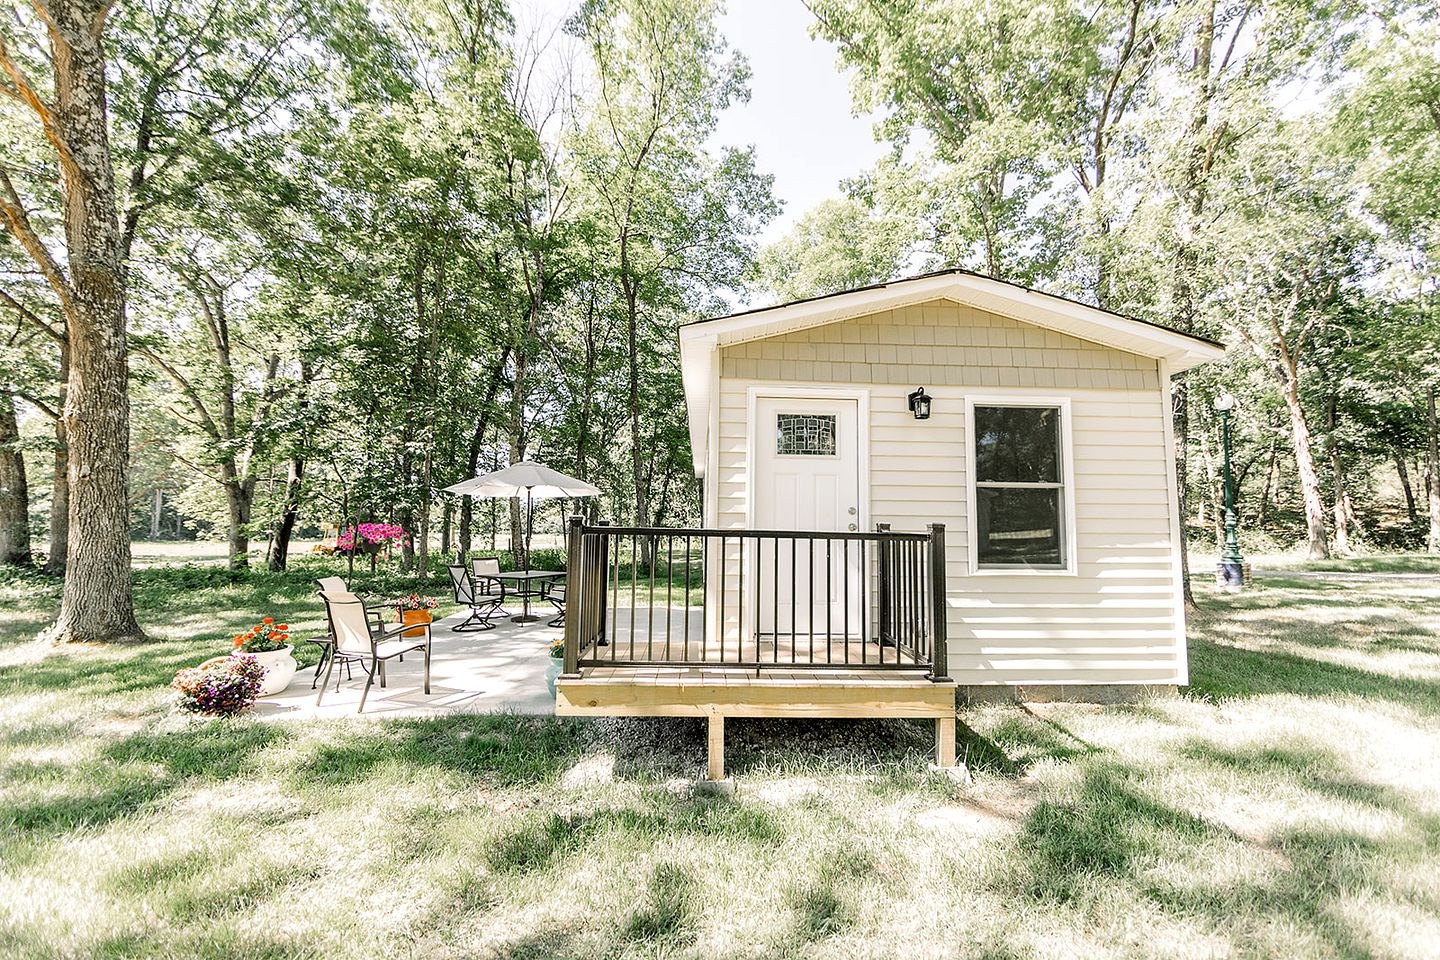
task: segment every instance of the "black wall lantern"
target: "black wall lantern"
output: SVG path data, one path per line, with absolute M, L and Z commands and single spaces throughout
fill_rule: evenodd
M 920 420 L 928 419 L 931 413 L 932 399 L 925 391 L 924 387 L 919 387 L 908 395 L 908 405 L 913 414 L 915 419 Z

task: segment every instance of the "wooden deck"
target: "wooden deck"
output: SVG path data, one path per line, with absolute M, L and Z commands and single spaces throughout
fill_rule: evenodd
M 955 684 L 930 679 L 924 669 L 859 669 L 778 667 L 762 669 L 679 665 L 625 667 L 595 666 L 582 668 L 580 676 L 563 676 L 556 681 L 556 714 L 563 716 L 605 716 L 706 717 L 710 723 L 709 779 L 724 779 L 723 736 L 725 717 L 816 718 L 907 718 L 936 720 L 936 764 L 951 767 L 955 761 Z
M 556 714 L 564 716 L 705 716 L 709 725 L 709 780 L 722 780 L 725 717 L 926 718 L 936 722 L 936 763 L 942 767 L 955 764 L 956 687 L 945 673 L 944 526 L 931 524 L 926 533 L 774 531 L 587 526 L 578 517 L 571 520 L 567 536 L 566 672 L 556 680 Z M 874 590 L 851 590 L 852 577 L 781 577 L 778 559 L 764 574 L 763 557 L 810 556 L 818 546 L 858 557 L 862 571 L 874 568 Z M 704 602 L 695 604 L 689 591 L 674 603 L 674 558 L 680 556 L 686 584 L 704 584 Z M 649 562 L 649 583 L 633 578 L 622 588 L 620 569 L 643 570 Z

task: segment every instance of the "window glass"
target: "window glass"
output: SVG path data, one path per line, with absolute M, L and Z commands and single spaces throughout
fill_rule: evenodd
M 983 565 L 1064 566 L 1061 533 L 1060 488 L 979 487 L 977 491 L 978 561 Z
M 782 455 L 819 456 L 833 456 L 837 455 L 836 436 L 836 416 L 832 414 L 795 414 L 781 413 L 777 415 L 776 442 L 776 453 Z
M 1059 410 L 1052 407 L 1012 407 L 976 406 L 975 411 L 975 472 L 977 482 L 1060 482 L 1059 443 Z
M 974 460 L 977 545 L 976 562 L 981 567 L 1062 568 L 1066 566 L 1063 467 L 1061 460 L 1061 409 L 1057 407 L 978 405 L 974 407 Z

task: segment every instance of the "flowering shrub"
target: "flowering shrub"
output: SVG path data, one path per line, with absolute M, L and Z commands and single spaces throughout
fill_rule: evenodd
M 179 705 L 183 710 L 210 715 L 229 715 L 237 713 L 252 705 L 260 691 L 266 670 L 253 656 L 240 654 L 216 658 L 198 666 L 179 670 L 170 686 L 179 692 Z
M 553 658 L 563 658 L 565 650 L 565 639 L 562 637 L 551 642 L 549 646 L 549 656 Z
M 251 653 L 269 652 L 284 648 L 289 643 L 288 624 L 276 624 L 274 618 L 266 617 L 257 625 L 247 632 L 236 635 L 232 640 L 236 652 Z
M 415 594 L 396 600 L 395 604 L 401 611 L 412 610 L 433 610 L 439 606 L 441 600 L 436 597 L 427 597 Z
M 377 523 L 361 523 L 357 527 L 353 526 L 341 531 L 337 537 L 336 549 L 340 551 L 349 551 L 358 548 L 374 552 L 388 543 L 402 543 L 407 536 L 401 525 Z

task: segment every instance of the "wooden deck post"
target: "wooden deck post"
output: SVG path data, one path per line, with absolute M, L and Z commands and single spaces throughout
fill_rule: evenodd
M 724 715 L 716 713 L 711 713 L 708 719 L 708 752 L 707 779 L 714 781 L 720 781 L 725 779 L 724 745 Z
M 936 765 L 941 768 L 954 767 L 956 763 L 956 718 L 952 716 L 936 718 Z
M 583 540 L 583 521 L 579 515 L 572 515 L 568 523 L 566 540 L 567 554 L 566 601 L 565 605 L 563 675 L 577 677 L 581 616 L 586 607 L 586 570 L 581 556 Z

